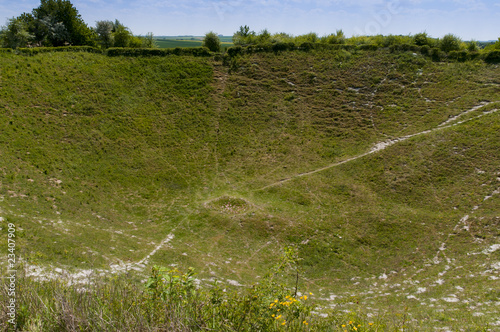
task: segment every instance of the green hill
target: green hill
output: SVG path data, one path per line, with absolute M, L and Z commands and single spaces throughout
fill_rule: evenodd
M 480 61 L 438 62 L 412 52 L 322 50 L 247 54 L 232 59 L 228 67 L 210 58 L 178 57 L 114 57 L 85 53 L 47 53 L 29 57 L 0 52 L 0 208 L 2 237 L 7 237 L 7 222 L 18 227 L 17 249 L 28 267 L 28 275 L 51 277 L 57 267 L 78 278 L 87 269 L 109 272 L 129 270 L 137 281 L 149 274 L 151 264 L 195 269 L 202 285 L 217 277 L 224 285 L 248 285 L 261 279 L 285 246 L 296 246 L 301 260 L 300 288 L 310 290 L 321 307 L 354 311 L 386 322 L 387 330 L 405 325 L 414 330 L 498 328 L 499 229 L 500 157 L 500 67 Z

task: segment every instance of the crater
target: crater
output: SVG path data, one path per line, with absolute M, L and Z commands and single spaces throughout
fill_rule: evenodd
M 239 214 L 244 213 L 250 210 L 252 206 L 247 200 L 240 198 L 228 196 L 221 196 L 223 197 L 216 198 L 212 200 L 205 203 L 205 207 L 215 210 L 221 213 L 230 214 Z

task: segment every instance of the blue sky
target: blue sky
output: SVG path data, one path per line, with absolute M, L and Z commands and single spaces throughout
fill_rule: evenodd
M 495 40 L 500 37 L 500 0 L 311 0 L 129 0 L 73 0 L 72 2 L 87 23 L 93 27 L 98 20 L 112 20 L 117 19 L 130 28 L 134 34 L 141 35 L 152 32 L 156 35 L 202 35 L 211 30 L 224 35 L 232 35 L 242 25 L 247 25 L 253 30 L 258 32 L 266 28 L 271 32 L 285 32 L 295 35 L 314 32 L 321 36 L 342 29 L 346 35 L 401 34 L 406 35 L 425 31 L 433 37 L 441 37 L 449 32 L 455 34 L 466 40 Z M 0 24 L 4 24 L 8 18 L 30 11 L 39 5 L 39 0 L 0 0 Z

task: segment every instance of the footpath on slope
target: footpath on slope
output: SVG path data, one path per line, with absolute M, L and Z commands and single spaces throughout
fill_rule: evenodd
M 260 191 L 272 187 L 283 184 L 297 178 L 303 177 L 315 174 L 358 159 L 382 150 L 396 143 L 401 142 L 414 137 L 445 129 L 467 122 L 477 119 L 487 114 L 495 113 L 499 109 L 494 109 L 471 118 L 450 124 L 448 124 L 456 120 L 460 117 L 471 112 L 475 111 L 494 102 L 483 102 L 470 109 L 465 111 L 454 117 L 440 124 L 435 128 L 389 140 L 377 143 L 367 152 L 347 159 L 342 161 L 325 166 L 308 172 L 298 174 L 275 182 L 255 190 L 256 191 Z

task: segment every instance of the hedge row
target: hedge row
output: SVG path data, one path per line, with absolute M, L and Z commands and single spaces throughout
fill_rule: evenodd
M 299 50 L 307 51 L 315 49 L 328 50 L 337 50 L 341 49 L 349 51 L 375 51 L 382 47 L 375 44 L 364 44 L 360 45 L 344 44 L 335 44 L 305 43 L 298 45 L 291 43 L 275 43 L 273 44 L 241 46 L 234 46 L 227 49 L 227 53 L 230 57 L 234 57 L 238 55 L 249 54 L 261 52 L 275 52 Z M 421 46 L 409 44 L 401 44 L 397 45 L 393 45 L 388 48 L 391 53 L 398 52 L 406 52 L 410 51 L 430 57 L 434 61 L 441 61 L 446 60 L 462 62 L 477 59 L 481 59 L 489 63 L 500 63 L 500 51 L 497 50 L 484 53 L 476 51 L 468 51 L 464 50 L 456 51 L 451 51 L 446 53 L 437 48 L 431 48 L 427 45 Z
M 196 48 L 185 48 L 163 49 L 158 49 L 136 48 L 109 48 L 106 53 L 109 56 L 132 56 L 136 57 L 141 56 L 159 56 L 178 55 L 205 56 L 209 56 L 214 55 L 207 48 L 201 47 Z
M 167 56 L 171 55 L 188 56 L 200 56 L 205 57 L 214 55 L 205 47 L 189 48 L 159 49 L 137 48 L 111 48 L 103 52 L 101 49 L 89 46 L 67 46 L 65 47 L 50 47 L 28 48 L 21 48 L 14 50 L 7 48 L 0 48 L 0 53 L 9 53 L 14 52 L 19 54 L 34 55 L 41 53 L 58 52 L 78 52 L 103 53 L 109 56 Z M 378 45 L 372 44 L 353 45 L 351 44 L 326 44 L 305 42 L 299 45 L 291 42 L 285 43 L 278 43 L 258 45 L 240 46 L 234 46 L 227 49 L 227 56 L 234 57 L 238 55 L 249 54 L 263 52 L 277 52 L 300 50 L 304 51 L 315 50 L 342 50 L 353 51 L 357 50 L 368 51 L 374 51 L 380 48 Z M 389 46 L 389 52 L 405 52 L 409 51 L 416 52 L 429 57 L 434 61 L 450 60 L 462 62 L 477 59 L 481 59 L 488 63 L 500 63 L 500 51 L 498 50 L 482 53 L 475 51 L 470 52 L 463 50 L 446 53 L 437 48 L 430 48 L 428 45 L 420 46 L 409 44 L 400 44 Z
M 99 53 L 103 52 L 98 48 L 93 47 L 89 46 L 66 46 L 62 47 L 47 47 L 25 48 L 19 48 L 14 51 L 21 54 L 31 55 L 35 55 L 40 53 L 61 52 L 80 52 Z
M 228 55 L 232 57 L 243 54 L 247 54 L 263 52 L 272 52 L 291 51 L 298 50 L 307 51 L 315 49 L 330 50 L 340 50 L 338 49 L 352 50 L 356 48 L 356 45 L 344 44 L 326 44 L 305 42 L 299 45 L 292 42 L 278 42 L 271 44 L 254 45 L 242 46 L 237 46 L 229 47 L 227 50 Z
M 174 55 L 209 56 L 214 55 L 206 48 L 201 47 L 195 48 L 186 48 L 164 49 L 134 48 L 111 48 L 104 51 L 98 48 L 87 46 L 67 46 L 65 47 L 47 47 L 25 48 L 19 48 L 14 50 L 9 48 L 0 48 L 0 53 L 5 53 L 12 52 L 25 55 L 34 55 L 42 53 L 59 52 L 78 52 L 101 53 L 111 56 L 163 56 Z

